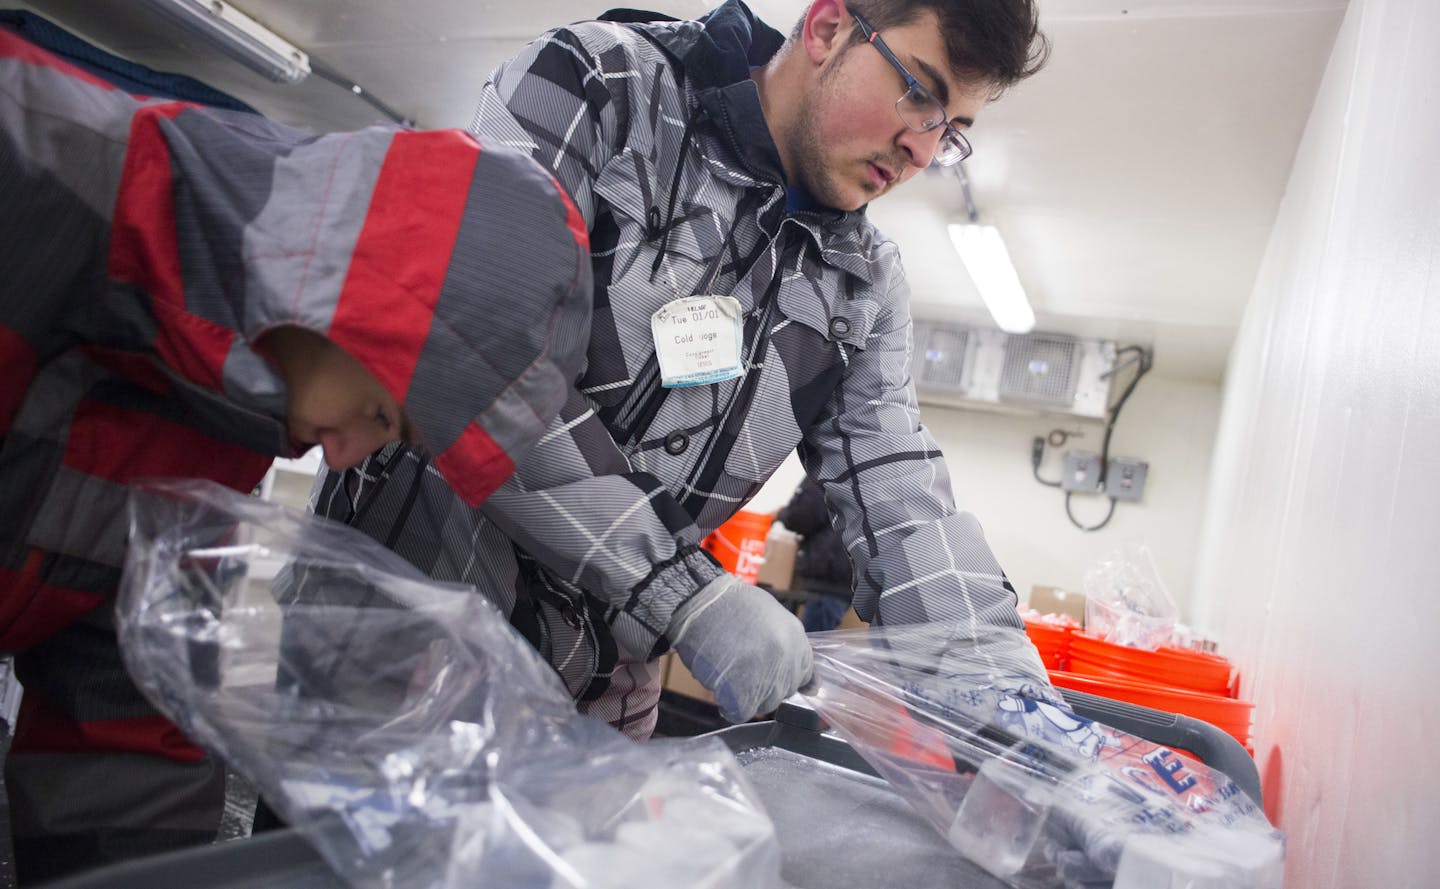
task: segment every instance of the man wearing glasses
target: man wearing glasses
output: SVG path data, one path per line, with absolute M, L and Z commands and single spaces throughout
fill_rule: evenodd
M 988 100 L 1038 69 L 1047 52 L 1032 0 L 814 0 L 788 39 L 730 0 L 697 21 L 652 21 L 662 16 L 624 11 L 547 33 L 491 75 L 470 129 L 478 135 L 529 151 L 569 190 L 589 228 L 596 287 L 587 366 L 550 433 L 479 511 L 470 510 L 402 448 L 387 449 L 356 471 L 328 476 L 319 492 L 318 511 L 362 526 L 439 579 L 473 582 L 552 660 L 582 709 L 640 738 L 653 730 L 659 686 L 655 660 L 672 645 L 733 721 L 768 711 L 808 681 L 812 657 L 800 624 L 767 593 L 723 573 L 699 542 L 754 495 L 793 449 L 819 484 L 854 565 L 856 611 L 875 624 L 950 621 L 970 628 L 1019 627 L 1014 594 L 973 517 L 956 509 L 940 449 L 920 423 L 908 369 L 912 332 L 898 250 L 866 220 L 863 207 L 932 164 L 955 164 L 971 153 L 965 131 Z M 1030 674 L 1043 695 L 1048 689 L 1037 660 Z

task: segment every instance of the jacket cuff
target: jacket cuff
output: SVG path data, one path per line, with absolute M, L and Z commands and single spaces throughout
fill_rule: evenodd
M 724 572 L 712 555 L 695 544 L 681 545 L 674 557 L 654 566 L 649 575 L 632 588 L 628 601 L 612 621 L 612 629 L 618 641 L 630 651 L 642 655 L 648 660 L 658 657 L 669 649 L 671 644 L 666 634 L 678 608 Z

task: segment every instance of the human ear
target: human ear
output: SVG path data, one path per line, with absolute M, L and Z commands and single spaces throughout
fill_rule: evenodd
M 842 0 L 814 0 L 807 12 L 801 36 L 801 40 L 807 56 L 818 66 L 842 49 L 847 39 L 850 16 Z

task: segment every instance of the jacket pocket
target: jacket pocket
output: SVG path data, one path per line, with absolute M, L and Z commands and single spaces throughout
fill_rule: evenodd
M 830 268 L 823 268 L 817 272 L 806 263 L 798 270 L 786 270 L 777 294 L 778 306 L 785 320 L 802 325 L 818 333 L 827 341 L 863 350 L 880 312 L 879 302 L 861 295 L 846 296 L 843 291 L 842 273 Z
M 591 700 L 607 684 L 603 680 L 615 663 L 615 646 L 608 627 L 600 618 L 601 608 L 579 588 L 559 579 L 516 545 L 515 549 L 520 579 L 519 597 L 510 620 L 532 643 L 558 674 L 570 695 L 577 700 Z M 515 617 L 523 613 L 539 639 L 533 638 Z

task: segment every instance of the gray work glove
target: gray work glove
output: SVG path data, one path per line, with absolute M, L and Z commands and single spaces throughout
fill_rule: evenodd
M 700 683 L 715 692 L 720 714 L 731 723 L 745 722 L 758 713 L 771 712 L 785 699 L 810 682 L 813 674 L 812 652 L 800 621 L 769 593 L 726 573 L 710 582 L 674 612 L 669 635 L 681 659 Z

